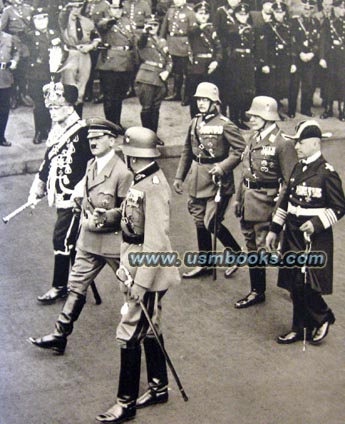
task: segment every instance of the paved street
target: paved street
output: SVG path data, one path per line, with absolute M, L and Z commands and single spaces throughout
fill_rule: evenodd
M 338 319 L 323 344 L 317 347 L 309 345 L 303 354 L 301 342 L 287 347 L 276 344 L 275 336 L 290 329 L 291 305 L 287 293 L 275 286 L 276 270 L 270 270 L 266 303 L 247 310 L 235 310 L 232 303 L 249 291 L 247 269 L 240 269 L 231 280 L 225 280 L 220 271 L 216 283 L 209 277 L 182 282 L 181 286 L 170 291 L 164 300 L 164 325 L 166 346 L 191 401 L 184 403 L 170 375 L 170 403 L 138 411 L 136 423 L 141 424 L 325 424 L 343 424 L 345 420 L 344 402 L 345 366 L 344 329 L 345 325 L 344 286 L 345 263 L 342 248 L 345 242 L 345 220 L 335 227 L 335 294 L 326 298 Z M 69 341 L 65 356 L 57 356 L 35 348 L 25 340 L 30 336 L 40 336 L 50 332 L 63 302 L 48 306 L 40 306 L 35 299 L 51 284 L 52 260 L 51 232 L 55 211 L 42 202 L 33 212 L 26 211 L 6 225 L 0 223 L 0 270 L 1 351 L 0 424 L 83 424 L 95 422 L 94 417 L 114 403 L 119 369 L 119 350 L 115 343 L 115 331 L 122 299 L 111 272 L 106 268 L 96 280 L 104 304 L 95 306 L 90 292 L 86 306 Z M 172 246 L 181 253 L 196 246 L 194 229 L 186 208 L 187 197 L 174 195 L 172 209 Z M 0 212 L 3 217 L 25 201 L 33 176 L 21 175 L 0 178 Z M 345 179 L 344 157 L 345 149 L 344 141 L 324 141 L 324 154 Z M 166 159 L 161 162 L 171 182 L 177 165 L 177 159 Z M 243 245 L 238 223 L 230 211 L 225 221 Z M 144 391 L 146 379 L 143 360 L 141 387 Z

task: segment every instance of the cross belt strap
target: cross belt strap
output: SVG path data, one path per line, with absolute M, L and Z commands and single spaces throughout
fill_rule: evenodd
M 326 208 L 305 208 L 298 206 L 296 206 L 292 205 L 289 201 L 287 212 L 290 214 L 297 216 L 317 216 L 326 211 Z

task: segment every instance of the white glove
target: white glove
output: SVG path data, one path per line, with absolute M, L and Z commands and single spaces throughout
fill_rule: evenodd
M 321 68 L 326 69 L 327 69 L 327 63 L 325 59 L 320 59 L 319 64 Z
M 218 64 L 218 62 L 217 61 L 213 61 L 209 64 L 208 69 L 208 74 L 210 74 L 217 68 Z
M 270 67 L 268 66 L 263 66 L 262 69 L 262 73 L 267 74 L 271 73 L 270 72 Z
M 297 66 L 293 64 L 290 66 L 290 73 L 294 74 L 294 72 L 295 74 L 297 70 Z

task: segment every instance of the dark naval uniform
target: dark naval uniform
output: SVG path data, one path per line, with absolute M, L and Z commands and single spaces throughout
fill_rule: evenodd
M 284 192 L 292 170 L 298 159 L 292 142 L 284 140 L 276 123 L 272 125 L 262 140 L 257 132 L 251 136 L 242 158 L 242 175 L 243 179 L 237 193 L 237 200 L 240 205 L 241 229 L 245 238 L 247 251 L 255 251 L 265 247 L 265 241 L 278 196 Z M 266 288 L 266 279 L 265 268 L 250 268 L 251 284 L 251 291 L 262 295 Z
M 132 25 L 128 18 L 123 16 L 118 20 L 107 18 L 101 21 L 98 26 L 102 38 L 103 48 L 98 59 L 97 68 L 100 72 L 101 85 L 104 95 L 104 111 L 106 119 L 120 125 L 122 103 L 124 98 L 130 85 L 131 74 L 135 66 L 135 56 L 136 42 L 135 33 Z
M 167 40 L 168 48 L 173 60 L 174 90 L 172 99 L 181 100 L 181 92 L 184 79 L 187 73 L 188 59 L 190 48 L 188 40 L 188 32 L 196 23 L 195 13 L 191 7 L 186 4 L 180 7 L 171 6 L 168 10 L 162 24 L 161 28 L 160 35 Z
M 49 48 L 60 43 L 61 41 L 57 32 L 48 28 L 46 32 L 42 32 L 38 30 L 30 31 L 27 35 L 27 42 L 30 53 L 27 74 L 29 94 L 34 103 L 34 115 L 35 135 L 34 142 L 39 143 L 47 139 L 51 124 L 51 120 L 49 112 L 45 106 L 42 88 L 46 84 L 50 82 L 51 76 L 49 66 Z
M 207 81 L 216 84 L 219 78 L 217 69 L 210 74 L 208 72 L 208 68 L 211 62 L 217 62 L 220 67 L 222 60 L 222 47 L 214 26 L 212 23 L 209 23 L 201 30 L 200 25 L 194 26 L 188 31 L 188 37 L 190 48 L 186 86 L 186 96 L 190 101 L 191 116 L 194 117 L 198 111 L 193 95 L 199 83 L 203 81 Z
M 189 194 L 188 209 L 194 220 L 198 235 L 205 230 L 209 233 L 214 231 L 214 222 L 217 205 L 214 199 L 217 191 L 217 187 L 209 172 L 215 164 L 219 165 L 224 172 L 222 180 L 222 193 L 221 200 L 218 204 L 218 231 L 217 236 L 224 246 L 239 252 L 240 247 L 225 226 L 221 223 L 232 195 L 235 191 L 234 184 L 233 170 L 240 162 L 242 153 L 245 147 L 245 143 L 237 127 L 226 117 L 215 112 L 204 115 L 199 114 L 194 117 L 190 125 L 176 174 L 176 179 L 184 181 L 189 171 Z M 206 235 L 202 237 L 207 241 L 200 251 L 212 251 L 210 239 Z
M 169 74 L 172 70 L 172 59 L 169 53 L 166 40 L 157 36 L 150 35 L 144 32 L 138 41 L 138 51 L 140 63 L 139 69 L 135 79 L 138 84 L 138 94 L 140 103 L 142 107 L 141 116 L 142 126 L 150 129 L 157 133 L 159 117 L 159 110 L 166 93 L 166 82 L 161 79 L 160 74 L 166 70 Z
M 287 252 L 302 252 L 306 250 L 306 245 L 303 234 L 299 227 L 305 222 L 310 220 L 314 227 L 314 232 L 311 236 L 311 251 L 324 251 L 328 260 L 325 267 L 319 268 L 306 267 L 306 280 L 301 268 L 294 267 L 280 268 L 278 279 L 278 286 L 290 291 L 293 302 L 293 324 L 292 331 L 301 334 L 303 327 L 312 328 L 319 327 L 327 321 L 334 322 L 334 315 L 320 295 L 325 294 L 331 294 L 333 285 L 333 242 L 332 227 L 345 213 L 345 199 L 340 178 L 332 166 L 326 160 L 321 154 L 311 162 L 301 160 L 294 168 L 286 191 L 273 218 L 271 229 L 278 234 L 285 223 L 284 235 L 281 249 L 283 254 Z
M 270 72 L 268 75 L 268 90 L 267 95 L 272 97 L 279 101 L 284 98 L 288 98 L 289 94 L 290 80 L 290 71 L 291 65 L 294 65 L 296 61 L 295 54 L 294 43 L 292 39 L 290 25 L 288 21 L 278 22 L 273 19 L 272 22 L 266 24 L 266 47 L 264 63 L 262 66 L 269 66 Z
M 301 113 L 312 117 L 311 110 L 314 91 L 314 80 L 317 64 L 318 66 L 318 58 L 320 27 L 318 20 L 312 17 L 307 19 L 304 16 L 292 19 L 291 24 L 291 32 L 295 42 L 297 61 L 296 60 L 297 72 L 292 74 L 291 81 L 289 101 L 289 115 L 296 115 L 297 99 L 300 83 L 301 85 Z M 306 53 L 313 53 L 314 55 L 312 59 L 306 62 L 302 61 L 301 56 Z
M 325 21 L 321 28 L 320 51 L 320 60 L 322 59 L 326 60 L 327 66 L 327 77 L 323 83 L 323 98 L 330 103 L 334 100 L 339 100 L 339 120 L 345 120 L 345 110 L 344 106 L 345 100 L 345 17 L 338 17 L 337 19 L 330 21 Z
M 56 205 L 57 213 L 57 217 L 54 229 L 53 238 L 53 243 L 55 259 L 55 266 L 53 287 L 62 287 L 67 285 L 70 259 L 74 259 L 74 252 L 77 235 L 79 220 L 74 217 L 73 211 L 74 203 L 71 199 L 72 193 L 76 185 L 83 177 L 85 173 L 88 160 L 91 158 L 91 154 L 87 137 L 86 121 L 81 120 L 76 112 L 73 112 L 64 123 L 64 127 L 57 124 L 51 129 L 47 142 L 47 150 L 43 161 L 40 167 L 38 174 L 39 182 L 44 183 L 47 192 L 48 202 L 50 206 Z

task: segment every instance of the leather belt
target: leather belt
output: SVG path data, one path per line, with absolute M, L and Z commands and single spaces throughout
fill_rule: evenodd
M 296 206 L 292 205 L 289 201 L 287 212 L 296 216 L 317 216 L 325 212 L 326 208 L 304 208 L 300 206 Z
M 146 60 L 145 61 L 144 63 L 149 65 L 157 67 L 161 69 L 164 67 L 163 64 L 157 62 Z
M 144 241 L 144 235 L 129 235 L 123 232 L 122 233 L 122 237 L 124 242 L 131 244 L 139 245 L 143 243 Z
M 111 46 L 110 49 L 113 50 L 118 50 L 127 51 L 132 50 L 132 47 L 130 46 Z
M 198 163 L 201 164 L 211 164 L 220 162 L 226 158 L 227 156 L 220 157 L 214 158 L 209 158 L 197 156 L 193 155 L 193 160 Z
M 201 54 L 197 54 L 196 57 L 199 58 L 211 58 L 213 57 L 212 53 L 199 53 Z
M 244 178 L 243 180 L 243 184 L 249 189 L 273 188 L 277 188 L 279 187 L 279 183 L 274 181 L 270 182 L 252 181 L 247 178 Z
M 0 70 L 4 70 L 9 68 L 11 64 L 11 62 L 0 62 Z

